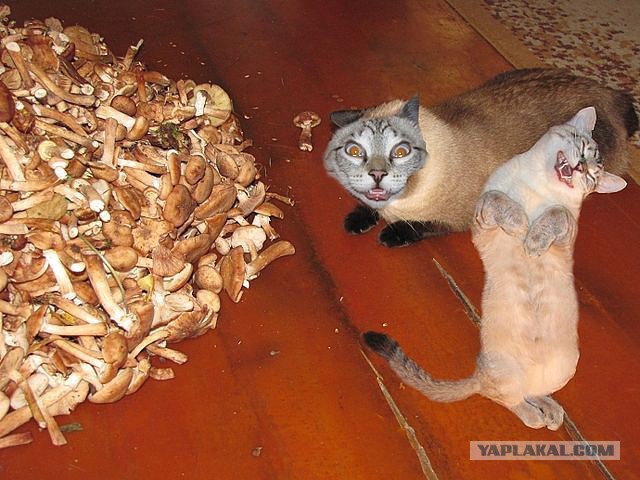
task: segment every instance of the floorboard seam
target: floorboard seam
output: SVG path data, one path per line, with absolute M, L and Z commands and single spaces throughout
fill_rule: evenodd
M 432 260 L 443 277 L 446 280 L 455 296 L 460 300 L 468 317 L 475 326 L 479 327 L 481 322 L 481 318 L 476 308 L 463 291 L 458 285 L 453 278 L 434 257 Z M 574 441 L 580 441 L 586 445 L 590 445 L 588 440 L 583 436 L 575 422 L 570 417 L 565 408 L 563 427 Z M 600 458 L 597 458 L 592 460 L 600 472 L 606 480 L 616 480 L 616 478 L 608 469 Z
M 414 428 L 410 425 L 385 385 L 382 377 L 365 353 L 361 350 L 363 356 L 374 373 L 379 387 L 386 401 L 399 424 L 404 431 L 411 446 L 415 451 L 421 466 L 425 478 L 429 480 L 438 480 L 438 476 L 434 470 L 426 452 L 424 448 L 420 443 L 415 432 Z

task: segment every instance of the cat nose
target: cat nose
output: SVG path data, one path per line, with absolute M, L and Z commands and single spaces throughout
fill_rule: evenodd
M 371 176 L 372 176 L 376 183 L 380 183 L 383 177 L 387 175 L 389 173 L 388 172 L 381 170 L 371 170 L 367 173 Z

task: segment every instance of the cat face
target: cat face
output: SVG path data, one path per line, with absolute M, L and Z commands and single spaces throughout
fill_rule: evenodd
M 550 129 L 550 143 L 552 150 L 549 154 L 552 163 L 546 167 L 551 171 L 551 175 L 565 188 L 572 189 L 584 196 L 592 192 L 607 193 L 618 191 L 626 186 L 626 182 L 621 178 L 605 171 L 603 165 L 596 142 L 591 138 L 591 133 L 595 125 L 596 113 L 592 106 L 581 110 L 567 123 Z
M 338 127 L 325 152 L 324 161 L 327 172 L 333 176 L 353 195 L 367 205 L 374 209 L 381 208 L 404 190 L 409 177 L 424 165 L 426 157 L 426 146 L 418 125 L 418 99 L 416 97 L 406 102 L 399 115 L 383 118 L 363 118 L 363 112 L 357 111 L 334 112 L 332 119 Z

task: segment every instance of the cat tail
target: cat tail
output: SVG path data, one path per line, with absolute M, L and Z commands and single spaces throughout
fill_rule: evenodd
M 403 382 L 419 391 L 433 401 L 442 402 L 452 402 L 465 399 L 474 394 L 480 393 L 481 385 L 475 375 L 462 380 L 452 381 L 435 380 L 415 362 L 407 356 L 396 341 L 387 335 L 371 331 L 364 334 L 363 338 L 368 347 L 386 359 L 390 366 Z

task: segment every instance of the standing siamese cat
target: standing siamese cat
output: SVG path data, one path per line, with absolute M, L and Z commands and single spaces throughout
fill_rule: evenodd
M 499 75 L 476 89 L 429 108 L 420 107 L 416 97 L 406 102 L 397 100 L 366 110 L 333 112 L 332 120 L 338 127 L 324 154 L 325 168 L 362 204 L 346 217 L 344 224 L 348 233 L 360 234 L 373 227 L 382 216 L 388 224 L 379 235 L 381 243 L 390 247 L 407 245 L 427 237 L 465 230 L 470 226 L 474 208 L 483 186 L 491 172 L 515 155 L 528 149 L 551 126 L 567 122 L 579 109 L 594 105 L 599 117 L 593 133 L 608 171 L 621 175 L 627 171 L 630 159 L 626 140 L 638 127 L 638 119 L 629 95 L 604 87 L 593 81 L 554 69 L 515 70 Z
M 574 375 L 578 358 L 578 305 L 573 276 L 573 252 L 577 229 L 577 221 L 583 199 L 591 192 L 615 192 L 625 187 L 626 182 L 618 176 L 605 172 L 596 145 L 591 136 L 596 118 L 595 108 L 589 107 L 581 110 L 566 124 L 553 127 L 529 150 L 515 157 L 497 169 L 490 177 L 478 202 L 472 227 L 473 241 L 483 261 L 486 277 L 482 300 L 481 349 L 474 374 L 466 379 L 455 381 L 435 380 L 405 354 L 395 341 L 383 334 L 368 332 L 363 337 L 369 347 L 386 358 L 392 368 L 402 380 L 435 401 L 450 402 L 480 394 L 510 409 L 529 427 L 556 429 L 563 423 L 563 408 L 548 395 L 563 387 Z

